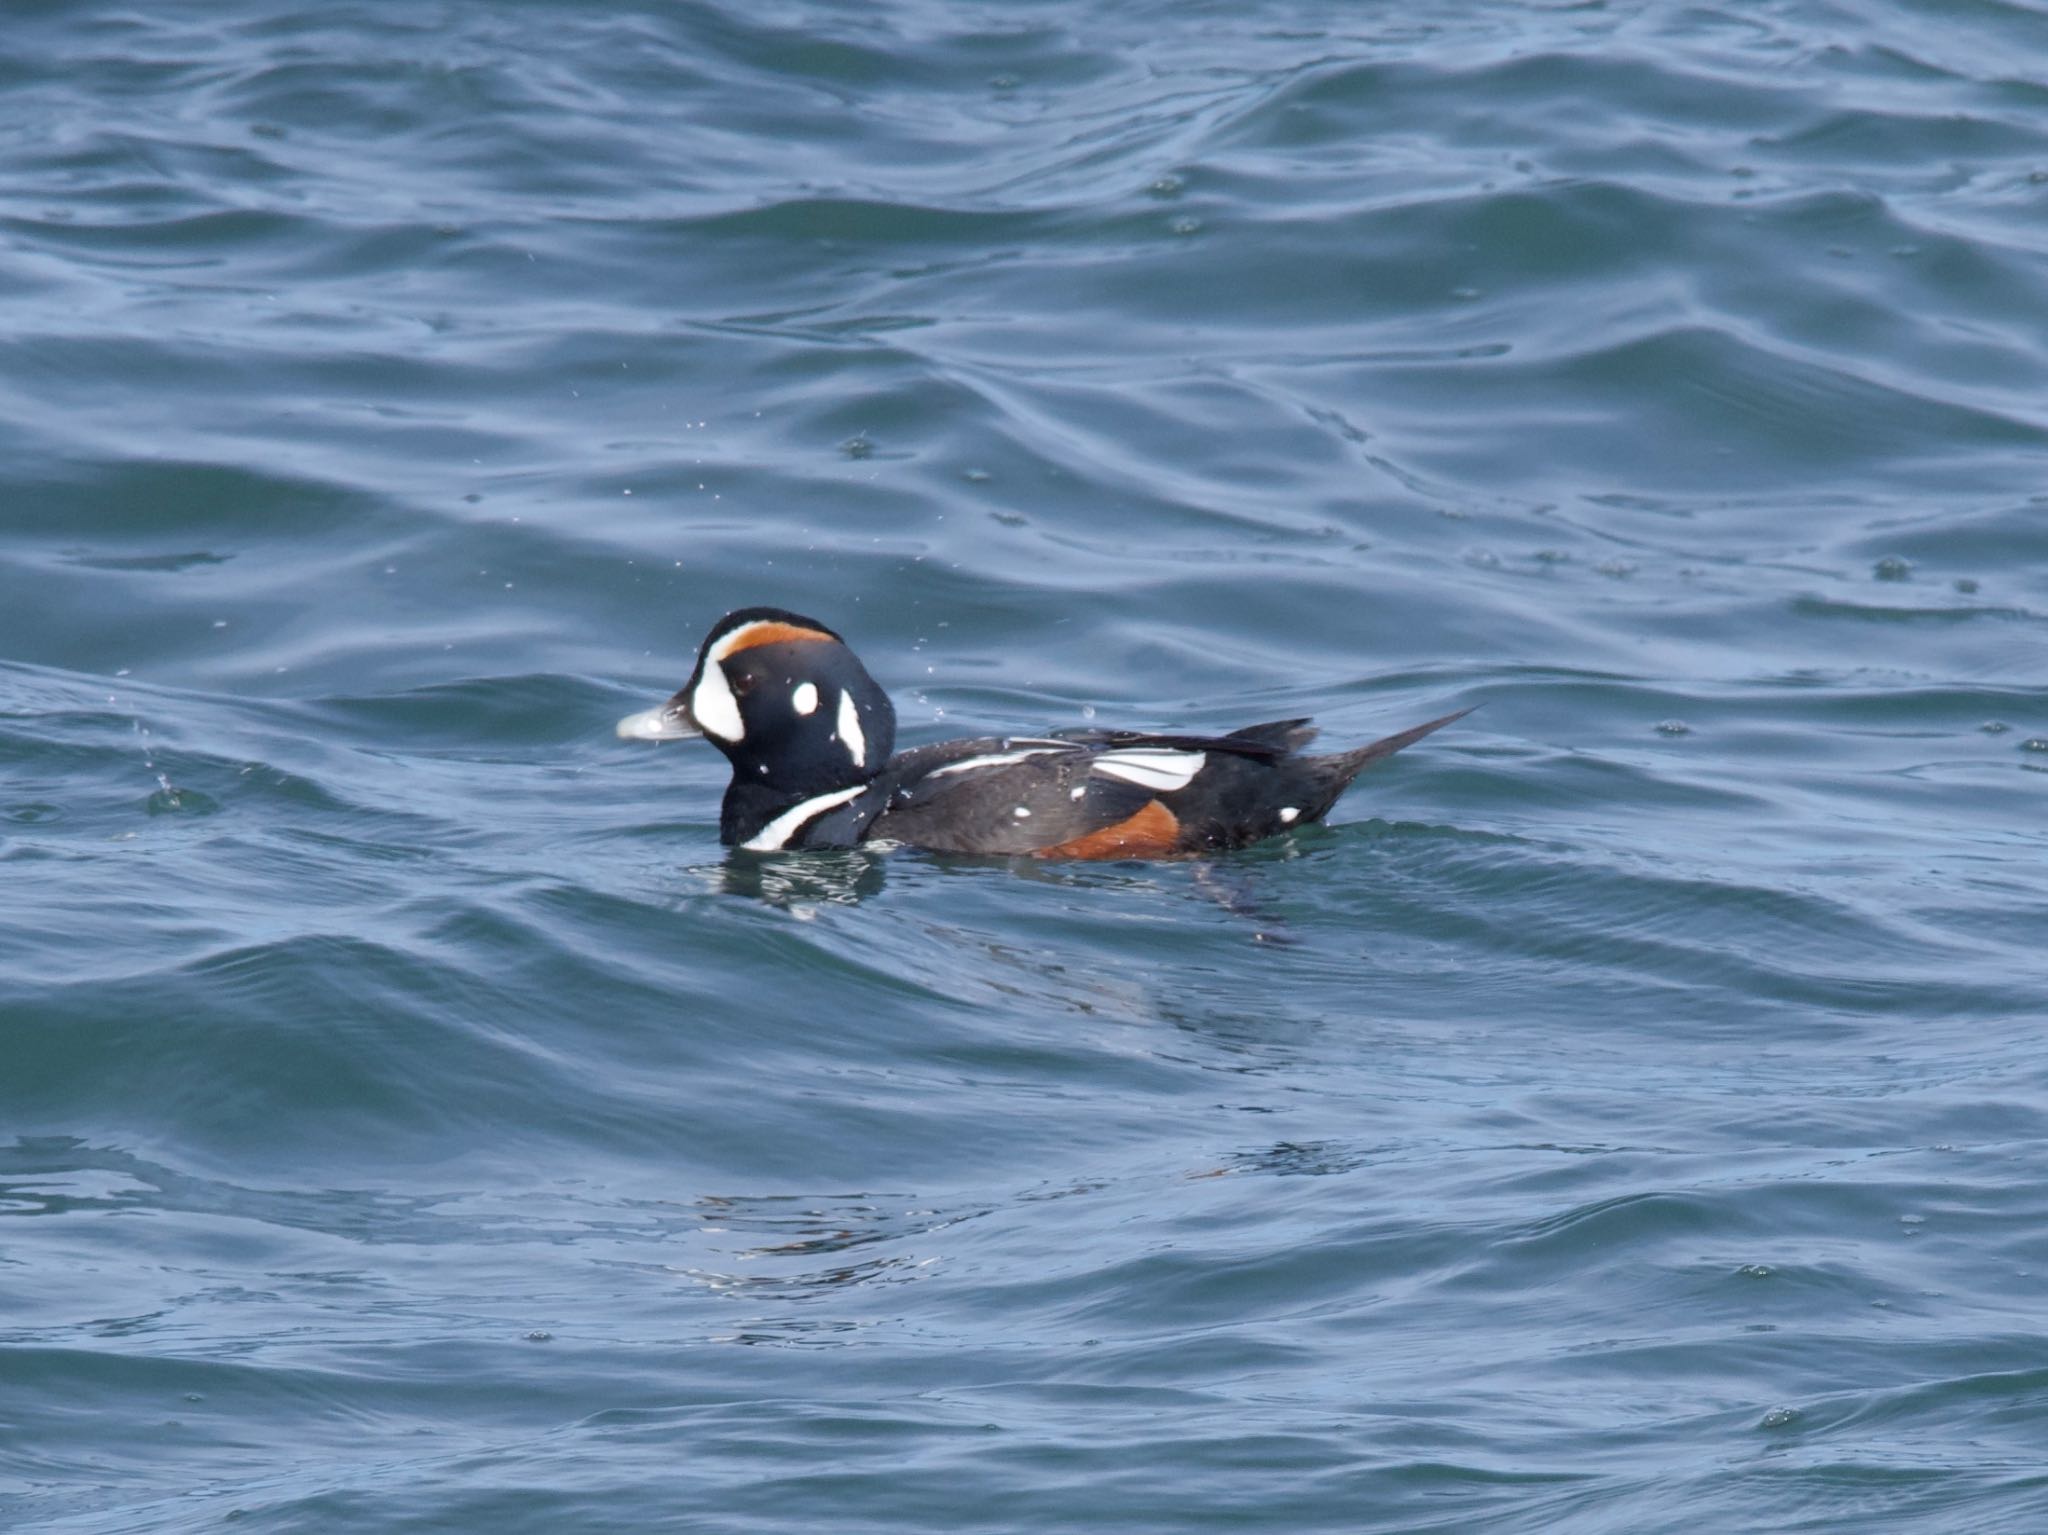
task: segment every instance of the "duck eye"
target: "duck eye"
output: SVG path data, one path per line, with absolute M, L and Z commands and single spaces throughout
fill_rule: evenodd
M 744 697 L 754 690 L 757 680 L 753 674 L 744 671 L 730 676 L 729 685 L 735 696 Z

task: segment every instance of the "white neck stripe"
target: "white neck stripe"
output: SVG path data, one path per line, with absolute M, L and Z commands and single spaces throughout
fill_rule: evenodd
M 839 698 L 836 733 L 849 752 L 856 767 L 864 767 L 866 763 L 866 744 L 857 706 L 850 692 L 842 691 Z

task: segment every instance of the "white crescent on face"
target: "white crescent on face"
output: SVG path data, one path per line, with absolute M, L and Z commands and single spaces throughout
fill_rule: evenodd
M 735 743 L 744 739 L 745 727 L 737 702 L 720 661 L 708 657 L 703 673 L 690 698 L 690 712 L 705 733 L 728 743 Z

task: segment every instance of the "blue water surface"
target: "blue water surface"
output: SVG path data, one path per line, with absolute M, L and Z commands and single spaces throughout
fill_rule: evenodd
M 2048 1496 L 2048 14 L 2018 0 L 1130 3 L 151 3 L 22 2 L 0 56 L 0 1404 L 0 1528 L 24 1532 L 1162 1531 L 2041 1531 Z M 673 690 L 720 612 L 763 602 L 839 627 L 895 696 L 905 742 L 1093 723 L 1207 731 L 1307 713 L 1342 747 L 1466 705 L 1480 712 L 1372 772 L 1323 825 L 1206 865 L 958 863 L 907 852 L 751 859 L 718 846 L 715 753 L 615 741 L 611 722 Z

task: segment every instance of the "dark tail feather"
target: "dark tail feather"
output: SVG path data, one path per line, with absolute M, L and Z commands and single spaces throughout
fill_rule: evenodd
M 1350 751 L 1313 759 L 1327 770 L 1328 798 L 1322 807 L 1325 811 L 1366 767 L 1411 745 L 1473 712 L 1475 705 L 1386 737 Z
M 1277 755 L 1301 751 L 1313 741 L 1318 733 L 1307 716 L 1292 719 L 1253 725 L 1232 732 L 1224 739 L 1231 742 L 1244 742 L 1272 749 Z

